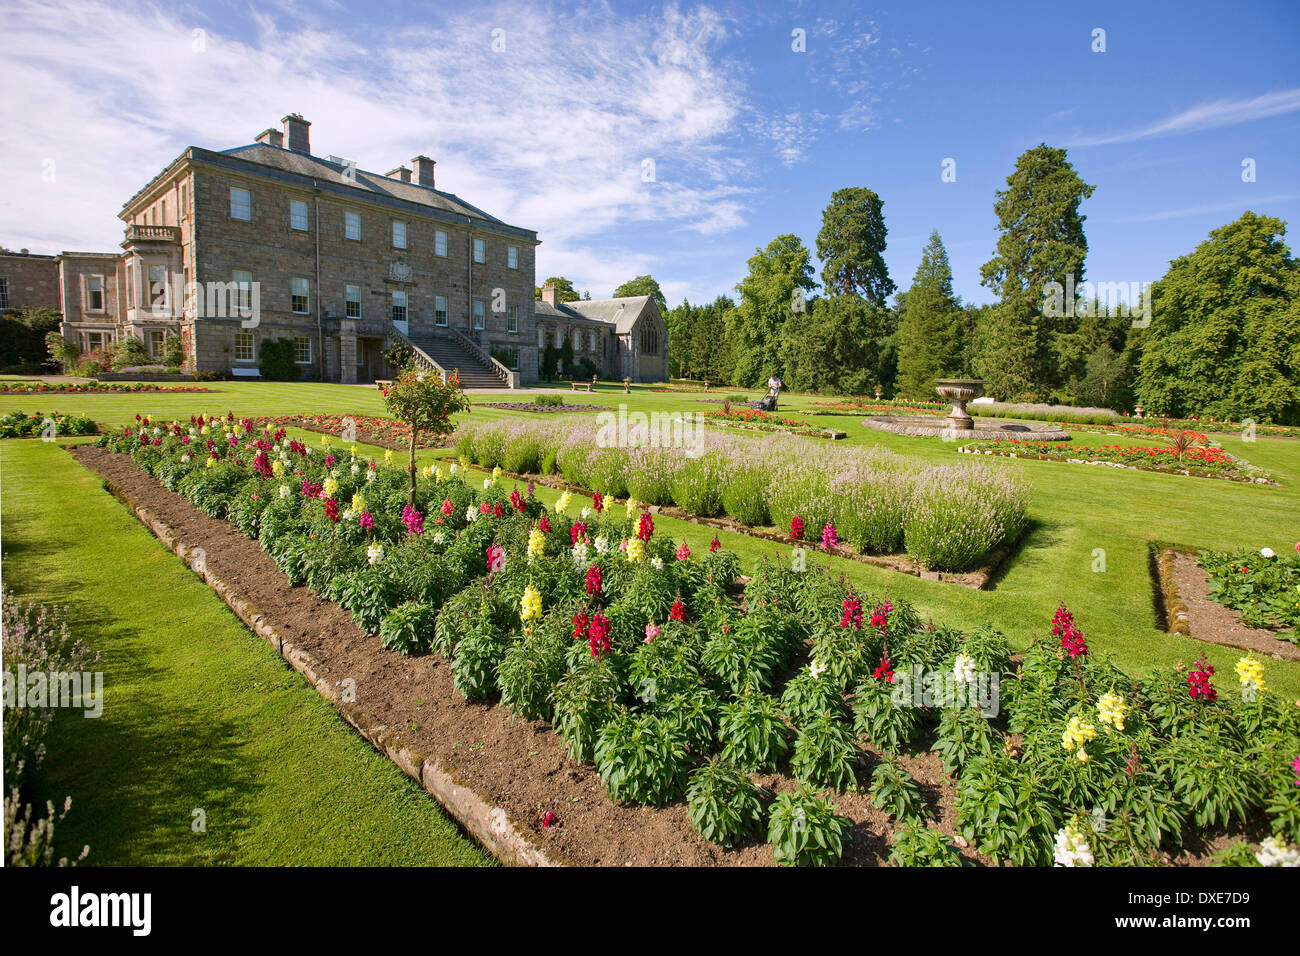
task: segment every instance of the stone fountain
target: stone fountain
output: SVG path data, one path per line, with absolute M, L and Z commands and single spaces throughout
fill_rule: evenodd
M 1068 441 L 1071 435 L 1058 427 L 1046 424 L 1011 422 L 999 419 L 976 419 L 967 411 L 966 404 L 983 395 L 986 382 L 978 379 L 940 379 L 935 382 L 936 392 L 943 400 L 953 402 L 953 407 L 946 417 L 941 419 L 924 414 L 872 416 L 862 421 L 865 426 L 894 433 L 917 437 L 940 437 L 945 441 L 967 441 L 981 439 L 1011 439 L 1053 441 Z

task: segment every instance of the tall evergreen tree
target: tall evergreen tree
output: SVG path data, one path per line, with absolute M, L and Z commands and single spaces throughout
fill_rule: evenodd
M 1046 398 L 1049 390 L 1060 383 L 1061 375 L 1052 362 L 1053 337 L 1069 329 L 1072 317 L 1045 318 L 1042 307 L 1047 282 L 1059 282 L 1064 288 L 1071 273 L 1076 284 L 1083 281 L 1087 245 L 1079 206 L 1096 188 L 1082 181 L 1066 158 L 1066 151 L 1041 144 L 1020 155 L 1005 189 L 997 191 L 995 207 L 1000 232 L 995 256 L 981 268 L 982 283 L 997 292 L 1000 303 L 986 318 L 978 335 L 981 343 L 980 370 L 990 384 L 989 392 L 998 398 Z
M 935 378 L 956 377 L 963 373 L 964 314 L 952 291 L 952 274 L 947 254 L 937 229 L 931 233 L 910 288 L 900 299 L 900 323 L 898 339 L 899 395 L 919 399 L 933 397 Z
M 727 334 L 734 356 L 733 384 L 745 387 L 764 385 L 770 375 L 784 376 L 783 334 L 787 317 L 806 310 L 804 294 L 815 287 L 809 251 L 794 234 L 784 234 L 773 240 L 748 260 L 749 274 L 735 287 L 740 294 L 739 305 L 728 314 Z
M 851 294 L 814 298 L 805 314 L 788 318 L 785 336 L 786 386 L 794 390 L 851 395 L 869 395 L 878 384 L 886 392 L 892 392 L 896 377 L 897 363 L 894 345 L 896 313 Z
M 856 293 L 874 305 L 883 306 L 895 287 L 883 258 L 887 233 L 883 215 L 883 202 L 875 192 L 863 187 L 850 187 L 835 191 L 823 214 L 822 226 L 817 238 L 817 256 L 823 263 L 822 283 L 828 295 L 844 295 Z

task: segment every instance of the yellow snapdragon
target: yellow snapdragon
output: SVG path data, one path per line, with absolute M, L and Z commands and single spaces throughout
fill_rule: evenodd
M 1124 731 L 1123 723 L 1126 707 L 1123 697 L 1111 691 L 1101 696 L 1098 701 L 1099 720 L 1109 731 L 1112 726 L 1115 730 Z
M 1234 667 L 1243 688 L 1253 687 L 1257 691 L 1265 691 L 1264 670 L 1262 662 L 1250 656 L 1246 656 L 1238 660 Z
M 525 589 L 521 601 L 521 616 L 523 620 L 531 620 L 540 619 L 542 615 L 542 604 L 540 592 L 530 584 Z
M 323 484 L 322 489 L 327 497 L 333 497 L 338 491 L 338 482 L 332 477 L 327 477 Z
M 571 501 L 572 496 L 568 491 L 564 491 L 559 497 L 555 504 L 554 509 L 557 514 L 564 514 Z
M 535 527 L 530 531 L 527 549 L 527 557 L 530 562 L 535 557 L 540 557 L 544 555 L 545 541 L 545 536 L 539 529 Z
M 638 538 L 634 538 L 627 541 L 626 554 L 629 562 L 640 562 L 644 557 L 644 549 L 642 541 Z
M 1094 726 L 1083 719 L 1081 715 L 1074 715 L 1069 721 L 1062 737 L 1062 743 L 1063 749 L 1075 751 L 1075 755 L 1081 762 L 1085 762 L 1089 759 L 1085 749 L 1085 744 L 1096 737 L 1096 730 Z

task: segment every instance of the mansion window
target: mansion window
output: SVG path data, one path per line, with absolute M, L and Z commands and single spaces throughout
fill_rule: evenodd
M 166 265 L 148 265 L 148 299 L 151 307 L 158 308 L 162 307 L 166 301 Z
M 581 333 L 579 329 L 574 329 L 572 335 L 573 347 L 574 351 L 581 351 Z
M 514 246 L 509 246 L 507 249 L 507 266 L 511 269 L 518 269 L 518 247 Z
M 510 371 L 518 371 L 518 356 L 519 352 L 518 348 L 510 347 L 512 348 L 504 348 L 496 351 L 496 356 Z
M 435 231 L 434 251 L 436 256 L 445 257 L 448 255 L 448 244 L 447 233 L 443 231 Z
M 243 362 L 253 362 L 255 358 L 255 338 L 253 332 L 236 332 L 234 338 L 234 356 L 236 361 Z
M 544 348 L 546 343 L 546 332 L 543 326 L 539 325 L 537 328 L 537 343 L 539 348 Z
M 85 332 L 85 338 L 86 350 L 88 353 L 103 350 L 107 344 L 105 337 L 106 333 L 100 332 Z
M 437 294 L 434 298 L 434 312 L 435 326 L 444 327 L 448 326 L 448 309 L 447 298 Z
M 161 359 L 163 354 L 165 341 L 165 332 L 161 330 L 149 330 L 147 333 L 147 348 L 149 356 L 154 359 Z
M 392 247 L 399 249 L 405 249 L 407 246 L 407 226 L 405 222 L 395 221 L 392 224 Z
M 345 211 L 344 215 L 345 233 L 345 240 L 361 241 L 362 236 L 361 216 L 357 212 Z
M 188 218 L 188 212 L 186 200 L 187 198 L 187 186 L 183 183 L 179 185 L 179 194 L 178 211 L 179 219 L 183 219 Z
M 86 280 L 86 311 L 100 312 L 104 310 L 104 285 L 103 278 L 99 276 L 88 276 Z
M 293 278 L 291 282 L 291 311 L 297 314 L 307 314 L 309 310 L 309 281 L 304 278 Z
M 555 346 L 557 349 L 563 347 L 564 337 L 564 330 L 558 326 L 555 331 Z
M 349 319 L 360 319 L 362 316 L 362 293 L 360 285 L 350 285 L 345 285 L 345 317 Z
M 473 299 L 473 328 L 477 330 L 481 330 L 485 328 L 485 319 L 486 313 L 484 300 L 480 299 Z
M 407 319 L 407 310 L 408 306 L 407 295 L 406 291 L 394 291 L 391 295 L 391 317 L 394 322 L 405 322 Z
M 10 308 L 9 303 L 8 280 L 6 277 L 0 277 L 0 310 L 4 310 Z
M 481 239 L 473 239 L 473 261 L 476 263 L 486 263 L 485 241 Z
M 247 221 L 251 221 L 251 195 L 249 190 L 237 187 L 230 187 L 230 218 Z
M 597 335 L 594 331 L 589 333 L 589 349 L 594 352 L 597 350 Z
M 306 336 L 297 336 L 294 338 L 295 364 L 308 365 L 312 363 L 312 341 L 310 337 Z
M 297 200 L 290 200 L 290 221 L 291 229 L 298 231 L 307 231 L 309 227 L 308 208 L 306 202 Z
M 518 333 L 518 305 L 512 305 L 507 307 L 507 331 L 513 333 Z
M 236 285 L 237 301 L 237 306 L 240 311 L 245 313 L 251 310 L 252 278 L 252 273 L 248 271 L 234 270 L 232 274 L 232 282 Z

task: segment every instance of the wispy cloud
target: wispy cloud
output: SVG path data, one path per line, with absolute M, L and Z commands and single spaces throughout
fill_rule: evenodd
M 540 231 L 539 273 L 597 271 L 587 251 L 613 230 L 637 225 L 709 236 L 745 223 L 750 195 L 742 184 L 749 156 L 735 138 L 749 120 L 743 70 L 718 53 L 732 26 L 708 7 L 685 9 L 670 4 L 651 13 L 623 16 L 600 2 L 576 8 L 542 6 L 513 0 L 402 25 L 332 22 L 289 1 L 260 11 L 235 34 L 226 20 L 187 7 L 120 5 L 100 0 L 17 0 L 0 13 L 0 31 L 6 39 L 0 61 L 8 92 L 0 104 L 0 160 L 7 185 L 0 206 L 0 242 L 54 251 L 66 248 L 114 249 L 122 237 L 116 213 L 123 202 L 189 144 L 219 149 L 245 144 L 290 110 L 310 119 L 313 152 L 354 157 L 363 168 L 384 171 L 421 152 L 438 159 L 438 184 L 502 219 Z M 579 283 L 605 281 L 601 275 L 573 275 Z M 84 25 L 94 23 L 95 43 L 87 43 Z
M 1156 222 L 1196 215 L 1235 210 L 1243 212 L 1248 209 L 1253 209 L 1263 213 L 1267 211 L 1262 208 L 1265 204 L 1287 202 L 1300 199 L 1300 193 L 1290 193 L 1254 198 L 1247 200 L 1235 200 L 1217 203 L 1177 208 L 1110 220 L 1117 223 L 1133 223 Z
M 1182 134 L 1207 130 L 1275 116 L 1300 110 L 1300 88 L 1280 91 L 1246 99 L 1220 99 L 1202 104 L 1146 126 L 1119 133 L 1077 139 L 1068 145 L 1075 147 L 1095 146 L 1136 141 L 1155 137 Z

